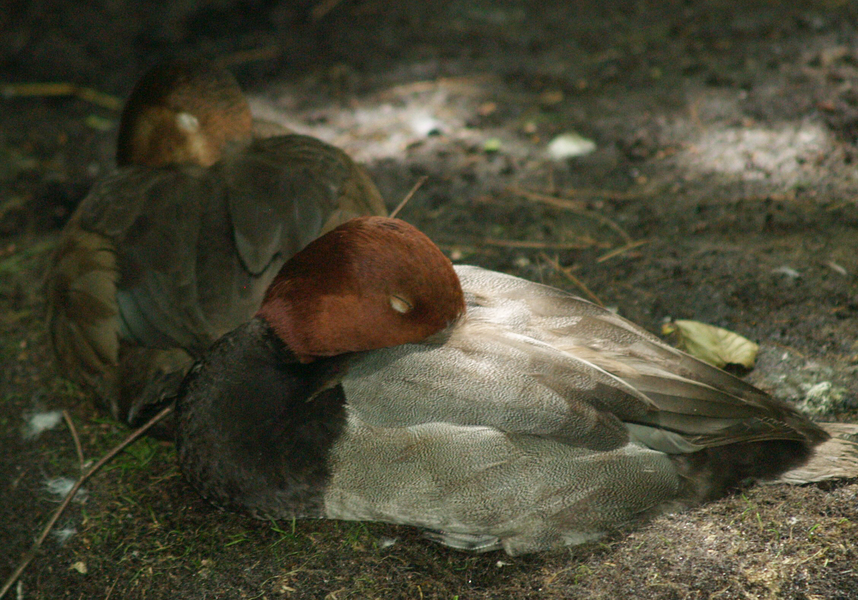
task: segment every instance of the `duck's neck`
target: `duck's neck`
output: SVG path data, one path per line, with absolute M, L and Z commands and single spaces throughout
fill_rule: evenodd
M 205 360 L 197 364 L 185 382 L 179 396 L 178 452 L 183 471 L 203 495 L 218 504 L 244 510 L 260 518 L 321 516 L 321 494 L 330 476 L 327 458 L 331 447 L 345 426 L 345 399 L 341 387 L 336 383 L 344 361 L 335 359 L 301 365 L 262 319 L 255 318 L 222 338 L 212 347 Z

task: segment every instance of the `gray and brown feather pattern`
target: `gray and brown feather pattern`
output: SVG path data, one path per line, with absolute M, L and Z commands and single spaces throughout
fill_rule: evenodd
M 51 341 L 62 373 L 93 391 L 100 405 L 118 419 L 133 425 L 174 392 L 192 361 L 218 337 L 250 318 L 258 309 L 264 290 L 283 262 L 318 235 L 357 215 L 386 213 L 383 200 L 367 173 L 342 151 L 316 139 L 296 134 L 262 135 L 255 133 L 246 101 L 232 75 L 204 61 L 175 61 L 157 66 L 141 79 L 128 101 L 121 121 L 117 157 L 120 168 L 97 183 L 84 199 L 64 229 L 47 278 L 48 320 Z

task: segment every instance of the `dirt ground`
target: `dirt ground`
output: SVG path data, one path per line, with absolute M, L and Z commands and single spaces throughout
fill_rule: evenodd
M 667 318 L 691 318 L 726 327 L 759 342 L 762 354 L 747 379 L 825 420 L 858 420 L 858 8 L 853 1 L 497 0 L 344 0 L 330 3 L 214 0 L 170 4 L 109 0 L 81 3 L 47 0 L 13 5 L 0 19 L 0 333 L 0 578 L 6 578 L 58 504 L 47 482 L 79 475 L 81 465 L 69 429 L 63 423 L 35 437 L 25 436 L 24 419 L 39 411 L 68 409 L 87 461 L 98 458 L 128 432 L 94 412 L 87 397 L 55 372 L 47 346 L 40 282 L 57 231 L 96 178 L 111 168 L 120 101 L 143 70 L 159 58 L 192 53 L 225 58 L 251 98 L 254 112 L 343 147 L 366 164 L 392 207 L 423 174 L 429 177 L 401 216 L 420 227 L 457 262 L 478 264 L 590 295 L 657 333 Z M 858 480 L 802 487 L 760 486 L 701 508 L 657 519 L 586 546 L 513 559 L 501 554 L 468 555 L 438 546 L 408 528 L 374 524 L 324 522 L 264 523 L 217 511 L 199 499 L 180 477 L 171 445 L 144 439 L 91 480 L 8 596 L 21 599 L 92 598 L 446 598 L 858 599 Z M 568 159 L 550 154 L 552 140 L 575 134 L 595 144 L 591 153 Z M 34 91 L 8 83 L 72 83 Z

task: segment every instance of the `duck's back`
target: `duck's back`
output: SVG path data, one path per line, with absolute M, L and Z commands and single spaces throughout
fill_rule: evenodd
M 657 410 L 650 412 L 641 423 L 676 431 L 705 446 L 716 446 L 734 442 L 784 438 L 816 443 L 828 437 L 823 431 L 788 405 L 728 373 L 669 346 L 642 328 L 597 305 L 557 289 L 476 267 L 461 266 L 456 268 L 469 302 L 469 310 L 482 318 L 543 342 L 558 350 L 605 371 L 646 396 Z M 728 423 L 742 421 L 740 431 L 724 428 Z
M 128 373 L 151 372 L 154 351 L 169 351 L 169 359 L 157 369 L 176 374 L 167 387 L 146 392 L 161 395 L 173 392 L 184 369 L 219 336 L 247 320 L 258 308 L 265 289 L 284 261 L 324 231 L 357 214 L 384 213 L 385 207 L 377 190 L 365 172 L 340 150 L 307 136 L 291 135 L 254 140 L 248 147 L 228 148 L 224 159 L 212 167 L 123 168 L 98 183 L 80 205 L 63 233 L 49 276 L 49 325 L 56 353 L 67 375 L 95 389 L 99 396 L 114 397 L 121 393 L 117 369 L 146 355 L 145 365 L 128 366 Z M 128 415 L 130 398 L 118 405 L 110 398 L 112 414 L 124 420 Z
M 746 479 L 768 479 L 804 462 L 827 434 L 794 409 L 734 377 L 667 346 L 652 335 L 604 309 L 556 289 L 474 267 L 456 267 L 468 304 L 466 316 L 443 336 L 420 343 L 379 350 L 355 359 L 342 383 L 352 419 L 340 464 L 354 466 L 355 474 L 342 467 L 340 499 L 371 494 L 375 486 L 359 482 L 373 467 L 356 466 L 359 454 L 386 456 L 402 452 L 414 463 L 447 475 L 426 477 L 427 482 L 445 481 L 449 495 L 472 499 L 463 508 L 503 493 L 548 495 L 557 503 L 580 497 L 593 504 L 583 522 L 618 524 L 630 515 L 713 498 Z M 543 509 L 530 510 L 530 501 L 509 499 L 511 511 L 534 518 L 534 526 L 551 528 L 555 519 L 573 519 L 586 504 L 545 519 Z M 385 458 L 377 475 L 396 470 L 400 458 Z M 470 491 L 487 477 L 496 485 L 494 493 Z M 396 503 L 389 498 L 364 507 L 368 511 Z M 530 541 L 511 541 L 498 534 L 507 549 Z M 400 441 L 395 436 L 414 436 L 410 442 Z M 425 494 L 439 493 L 429 483 Z M 396 481 L 409 480 L 403 473 Z

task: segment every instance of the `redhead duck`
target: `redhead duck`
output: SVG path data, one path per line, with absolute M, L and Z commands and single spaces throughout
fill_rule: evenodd
M 238 83 L 230 73 L 204 60 L 180 60 L 159 64 L 141 78 L 128 99 L 121 116 L 116 157 L 119 168 L 96 184 L 65 226 L 47 277 L 49 333 L 58 364 L 65 375 L 94 391 L 97 401 L 116 418 L 133 425 L 150 415 L 158 404 L 173 396 L 188 367 L 214 340 L 254 316 L 266 288 L 285 260 L 321 233 L 353 217 L 365 214 L 386 214 L 384 202 L 366 172 L 340 150 L 311 137 L 291 134 L 272 135 L 272 124 L 254 121 Z
M 286 519 L 312 517 L 390 522 L 421 527 L 448 546 L 474 550 L 502 548 L 514 555 L 588 541 L 630 520 L 715 498 L 747 480 L 772 478 L 805 462 L 829 434 L 794 409 L 746 383 L 673 348 L 623 318 L 561 290 L 472 266 L 455 267 L 425 235 L 400 220 L 366 216 L 350 221 L 311 243 L 286 263 L 270 285 L 257 316 L 219 340 L 191 370 L 177 396 L 179 461 L 184 475 L 201 494 L 218 505 L 262 518 Z

